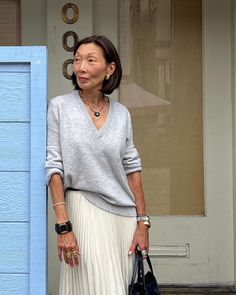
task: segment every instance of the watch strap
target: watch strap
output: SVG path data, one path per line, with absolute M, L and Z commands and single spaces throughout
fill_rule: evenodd
M 55 229 L 56 233 L 60 235 L 61 234 L 65 234 L 72 231 L 72 225 L 70 221 L 67 222 L 58 224 L 57 222 L 55 225 Z

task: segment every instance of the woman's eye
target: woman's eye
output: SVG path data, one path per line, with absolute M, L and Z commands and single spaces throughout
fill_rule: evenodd
M 91 62 L 95 62 L 95 59 L 90 58 L 88 61 Z
M 79 58 L 74 58 L 74 62 L 78 63 L 79 62 L 82 60 Z

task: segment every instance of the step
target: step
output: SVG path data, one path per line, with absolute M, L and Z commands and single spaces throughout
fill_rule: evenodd
M 236 289 L 232 287 L 182 287 L 164 286 L 160 286 L 161 295 L 162 294 L 169 295 L 208 295 L 206 294 L 212 295 L 216 294 L 217 295 L 225 295 L 223 294 L 230 295 L 235 295 L 236 293 Z

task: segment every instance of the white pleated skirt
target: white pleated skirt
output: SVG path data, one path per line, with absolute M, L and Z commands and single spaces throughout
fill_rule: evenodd
M 124 295 L 128 294 L 128 288 L 131 278 L 133 266 L 133 255 L 129 256 L 128 252 L 131 245 L 136 227 L 136 217 L 126 217 L 113 214 L 105 211 L 97 207 L 85 199 L 81 192 L 77 191 L 67 191 L 66 200 L 69 217 L 73 225 L 73 230 L 77 238 L 78 245 L 80 250 L 80 261 L 79 265 L 72 268 L 63 262 L 61 265 L 60 286 L 59 295 Z

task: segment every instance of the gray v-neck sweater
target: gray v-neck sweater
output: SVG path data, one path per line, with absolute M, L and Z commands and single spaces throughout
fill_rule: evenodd
M 129 112 L 126 107 L 117 102 L 110 99 L 109 111 L 105 122 L 101 129 L 97 130 L 82 101 L 77 91 L 73 91 L 72 93 L 51 99 L 48 106 L 48 127 L 47 148 L 46 171 L 47 184 L 49 183 L 51 176 L 56 173 L 60 175 L 63 181 L 64 189 L 72 188 L 80 190 L 86 199 L 95 205 L 105 210 L 119 215 L 128 216 L 136 216 L 135 203 L 134 197 L 129 187 L 127 179 L 127 174 L 141 170 L 141 164 L 139 155 L 133 143 L 131 119 Z

